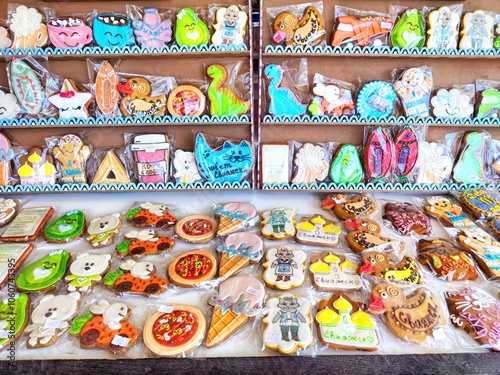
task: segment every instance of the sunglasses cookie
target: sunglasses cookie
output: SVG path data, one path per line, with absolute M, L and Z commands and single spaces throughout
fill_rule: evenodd
M 92 219 L 87 229 L 87 235 L 86 240 L 95 248 L 99 248 L 104 247 L 112 243 L 115 237 L 119 232 L 121 228 L 122 224 L 121 216 L 119 213 L 115 213 Z
M 316 289 L 329 292 L 341 290 L 360 290 L 362 287 L 362 282 L 358 271 L 358 267 L 347 259 L 345 256 L 329 252 L 324 252 L 318 256 L 312 256 L 309 268 L 313 283 Z
M 302 18 L 299 20 L 295 14 L 289 11 L 283 11 L 277 15 L 273 23 L 273 31 L 274 33 L 272 38 L 275 43 L 283 43 L 288 46 L 314 46 L 318 44 L 323 40 L 325 33 L 325 23 L 322 15 L 316 7 L 308 6 L 304 11 Z

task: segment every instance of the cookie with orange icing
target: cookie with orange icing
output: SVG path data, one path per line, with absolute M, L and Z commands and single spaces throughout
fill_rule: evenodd
M 178 221 L 175 227 L 175 231 L 179 239 L 185 242 L 196 243 L 207 243 L 215 237 L 217 229 L 217 222 L 211 217 L 204 215 L 190 215 Z
M 214 255 L 209 252 L 201 250 L 194 250 L 192 251 L 184 252 L 173 259 L 168 268 L 168 275 L 173 284 L 183 287 L 192 287 L 206 281 L 213 279 L 217 272 L 217 261 Z

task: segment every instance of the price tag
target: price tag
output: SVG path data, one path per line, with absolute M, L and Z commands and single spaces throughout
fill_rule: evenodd
M 248 286 L 245 291 L 245 292 L 249 294 L 254 295 L 258 292 L 258 290 L 251 286 Z
M 173 306 L 164 305 L 160 305 L 158 308 L 158 311 L 164 313 L 172 313 L 174 310 Z
M 62 320 L 52 319 L 47 319 L 44 325 L 44 329 L 56 329 L 60 328 Z
M 116 335 L 111 342 L 111 344 L 122 347 L 127 347 L 130 342 L 130 338 L 118 335 Z
M 281 336 L 278 334 L 265 334 L 264 341 L 268 344 L 278 344 L 280 341 L 281 340 Z

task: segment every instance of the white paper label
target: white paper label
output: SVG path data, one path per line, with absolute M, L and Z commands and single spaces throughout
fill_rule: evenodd
M 162 305 L 160 305 L 158 309 L 159 312 L 166 313 L 172 313 L 174 309 L 172 306 Z
M 44 325 L 44 329 L 56 329 L 60 328 L 62 320 L 52 319 L 47 319 Z
M 111 342 L 112 345 L 116 345 L 122 347 L 127 347 L 130 341 L 130 338 L 118 335 L 116 335 Z
M 436 340 L 444 340 L 446 339 L 446 335 L 443 328 L 438 328 L 433 331 L 433 335 Z
M 393 26 L 391 23 L 385 22 L 381 22 L 381 29 L 392 29 L 392 25 Z
M 245 291 L 245 292 L 249 294 L 254 295 L 258 292 L 256 289 L 251 286 L 248 286 Z
M 277 344 L 280 342 L 281 338 L 282 337 L 278 334 L 265 334 L 265 338 L 264 339 L 265 343 L 270 344 Z
M 340 31 L 349 32 L 353 32 L 353 26 L 349 24 L 340 23 L 339 25 L 338 23 L 337 30 Z
M 9 331 L 4 330 L 0 330 L 0 339 L 4 339 L 9 338 Z

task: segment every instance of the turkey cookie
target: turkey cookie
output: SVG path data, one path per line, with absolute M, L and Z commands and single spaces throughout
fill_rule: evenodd
M 489 191 L 482 189 L 471 189 L 465 190 L 462 194 L 462 202 L 468 211 L 469 210 L 475 217 L 482 218 L 492 218 L 500 215 L 500 193 L 493 191 Z
M 486 232 L 478 228 L 473 228 L 471 229 L 463 229 L 459 231 L 457 238 L 458 243 L 469 251 L 473 256 L 475 260 L 483 271 L 488 277 L 500 277 L 500 242 L 495 241 L 495 239 Z
M 310 346 L 313 340 L 311 325 L 311 303 L 307 298 L 301 297 L 288 293 L 284 293 L 275 298 L 268 299 L 266 306 L 267 314 L 263 321 L 266 325 L 263 334 L 263 344 L 268 348 L 277 351 L 282 354 L 293 354 Z
M 71 183 L 82 184 L 86 183 L 85 165 L 91 154 L 91 148 L 87 145 L 84 142 L 80 137 L 72 134 L 68 134 L 60 138 L 57 145 L 52 150 L 52 154 L 59 162 L 61 173 L 61 183 Z
M 494 26 L 494 17 L 491 13 L 481 10 L 477 10 L 473 12 L 467 12 L 462 19 L 462 28 L 460 32 L 461 37 L 459 45 L 459 48 L 464 49 L 489 49 L 493 48 Z
M 0 349 L 8 345 L 12 345 L 22 334 L 26 326 L 29 322 L 30 310 L 30 299 L 27 294 L 21 293 L 12 293 L 11 297 L 3 299 L 0 303 Z
M 29 115 L 39 115 L 42 110 L 46 96 L 45 91 L 40 81 L 37 73 L 33 68 L 20 58 L 14 57 L 12 60 L 9 71 L 10 75 L 9 79 L 12 90 L 24 112 L 25 112 Z
M 144 229 L 142 230 L 132 230 L 126 233 L 125 234 L 125 240 L 116 246 L 116 253 L 123 257 L 129 255 L 135 258 L 137 258 L 148 255 L 160 254 L 164 254 L 174 246 L 175 242 L 173 238 L 165 236 L 158 235 L 158 232 L 152 229 Z
M 217 8 L 215 16 L 215 23 L 213 26 L 215 31 L 211 38 L 212 44 L 220 46 L 223 45 L 242 45 L 244 41 L 245 32 L 248 19 L 247 13 L 239 9 L 238 5 L 231 5 L 228 7 L 221 7 Z
M 315 215 L 311 217 L 303 217 L 300 222 L 296 224 L 296 241 L 300 243 L 312 245 L 334 247 L 338 245 L 341 232 L 340 228 L 332 221 L 325 218 L 321 215 Z
M 473 262 L 466 253 L 449 241 L 442 239 L 427 240 L 421 239 L 418 244 L 419 262 L 431 269 L 436 276 L 444 279 L 450 281 L 476 280 L 479 276 L 479 274 L 475 267 Z
M 117 88 L 119 92 L 126 95 L 120 102 L 120 110 L 123 116 L 141 117 L 164 116 L 166 109 L 166 95 L 162 94 L 155 96 L 150 96 L 152 90 L 150 82 L 143 77 L 132 77 L 123 84 L 118 84 Z
M 79 91 L 73 81 L 69 79 L 64 79 L 60 92 L 52 95 L 48 97 L 49 102 L 57 108 L 59 112 L 59 118 L 62 119 L 83 118 L 87 119 L 90 115 L 88 106 L 89 107 L 93 99 L 93 94 L 85 91 Z
M 224 243 L 216 247 L 217 251 L 220 252 L 219 271 L 219 277 L 228 277 L 235 274 L 252 263 L 258 263 L 263 256 L 264 244 L 260 237 L 251 233 L 238 232 L 230 234 L 224 241 Z
M 104 117 L 111 117 L 115 115 L 120 97 L 117 87 L 119 83 L 118 76 L 113 66 L 106 60 L 102 62 L 95 79 L 95 95 L 97 106 Z
M 262 213 L 262 222 L 261 235 L 266 238 L 272 240 L 280 240 L 290 238 L 294 236 L 296 232 L 295 225 L 295 213 L 293 210 L 282 208 L 269 210 Z
M 107 254 L 95 255 L 91 255 L 87 253 L 80 253 L 71 264 L 67 275 L 64 280 L 68 284 L 67 288 L 69 292 L 78 291 L 82 292 L 91 291 L 94 287 L 94 285 L 100 283 L 104 274 L 109 270 L 110 266 L 111 255 Z
M 397 203 L 387 203 L 385 206 L 385 213 L 383 218 L 390 221 L 396 230 L 402 235 L 407 236 L 413 233 L 424 235 L 430 235 L 432 231 L 429 218 L 422 212 L 409 203 L 403 202 L 399 202 Z
M 375 212 L 377 208 L 374 200 L 369 196 L 365 194 L 358 194 L 351 196 L 341 193 L 327 195 L 325 200 L 322 201 L 321 208 L 326 209 L 333 209 L 333 212 L 338 219 L 343 220 L 353 219 L 360 215 L 369 215 Z
M 12 199 L 2 198 L 0 198 L 0 226 L 3 226 L 11 222 L 14 218 L 17 213 L 18 209 L 18 205 L 16 201 Z
M 191 305 L 177 304 L 172 304 L 167 306 L 168 312 L 159 311 L 154 313 L 146 322 L 143 331 L 143 339 L 144 343 L 154 355 L 161 357 L 167 357 L 171 358 L 180 357 L 185 357 L 199 346 L 202 342 L 205 336 L 206 328 L 206 322 L 205 317 L 199 309 Z
M 446 326 L 446 320 L 438 298 L 431 292 L 428 289 L 420 287 L 410 296 L 406 296 L 401 289 L 391 284 L 383 283 L 373 288 L 371 301 L 368 306 L 368 310 L 373 314 L 377 315 L 385 313 L 387 323 L 390 330 L 393 334 L 401 339 L 414 343 L 424 343 L 428 337 L 432 337 L 435 330 Z
M 380 343 L 374 321 L 372 317 L 361 309 L 361 304 L 350 299 L 343 293 L 336 293 L 328 300 L 321 301 L 318 305 L 315 320 L 316 327 L 319 333 L 319 338 L 322 344 L 334 349 L 376 351 Z
M 284 43 L 285 45 L 300 46 L 314 46 L 318 44 L 324 39 L 325 31 L 325 23 L 322 14 L 314 6 L 308 6 L 304 11 L 303 17 L 299 20 L 296 15 L 289 11 L 283 11 L 277 15 L 273 23 L 273 41 L 276 43 Z
M 0 259 L 6 260 L 1 262 L 0 263 L 0 287 L 6 284 L 10 276 L 16 274 L 18 269 L 22 264 L 26 258 L 31 252 L 34 248 L 32 244 L 0 244 Z
M 182 253 L 172 260 L 168 268 L 168 275 L 173 284 L 182 287 L 191 288 L 203 282 L 213 279 L 217 272 L 217 262 L 215 257 L 210 252 L 199 250 L 193 250 Z
M 102 299 L 90 306 L 90 312 L 73 319 L 69 333 L 75 336 L 79 336 L 80 347 L 84 349 L 92 349 L 96 347 L 108 349 L 114 354 L 121 354 L 134 345 L 138 336 L 138 331 L 128 320 L 132 312 L 128 306 L 121 302 L 111 303 Z
M 87 229 L 87 235 L 86 239 L 93 247 L 98 248 L 104 247 L 112 243 L 115 237 L 120 231 L 122 224 L 121 216 L 118 212 L 100 217 L 94 218 L 90 223 Z
M 413 284 L 420 284 L 423 282 L 420 271 L 414 259 L 409 256 L 405 256 L 400 262 L 395 263 L 390 261 L 388 256 L 383 253 L 375 251 L 371 251 L 364 254 L 362 258 L 362 264 L 358 272 L 385 279 L 389 283 L 398 285 L 401 287 L 407 287 Z
M 9 27 L 13 35 L 12 49 L 34 49 L 46 46 L 48 42 L 48 37 L 47 28 L 44 23 L 43 16 L 36 8 L 29 8 L 24 5 L 19 5 L 10 16 L 10 25 Z
M 246 229 L 257 216 L 257 212 L 253 204 L 244 202 L 230 202 L 232 203 L 227 203 L 218 208 L 215 213 L 219 215 L 219 222 L 217 230 L 217 236 L 226 236 L 239 230 Z
M 52 222 L 48 224 L 44 231 L 43 236 L 46 241 L 52 243 L 63 243 L 70 242 L 82 236 L 85 230 L 86 223 L 85 220 L 85 215 L 82 211 L 74 210 L 66 213 Z
M 91 29 L 82 18 L 74 17 L 59 17 L 48 21 L 47 26 L 48 34 L 50 41 L 54 47 L 65 49 L 80 49 L 92 43 L 93 39 L 93 34 Z
M 132 45 L 135 43 L 133 31 L 131 24 L 127 17 L 119 14 L 97 14 L 94 18 L 92 27 L 93 29 L 94 40 L 98 46 L 112 49 L 121 48 Z
M 455 292 L 445 292 L 445 297 L 450 315 L 450 322 L 457 328 L 466 332 L 483 348 L 495 351 L 500 351 L 500 340 L 498 336 L 498 327 L 500 324 L 500 302 L 484 290 L 473 287 L 469 287 Z
M 278 248 L 272 248 L 266 251 L 266 260 L 263 265 L 265 269 L 263 275 L 263 279 L 268 287 L 283 290 L 287 290 L 299 287 L 305 282 L 305 263 L 307 259 L 307 254 L 303 251 L 286 246 L 282 246 Z
M 426 45 L 428 48 L 447 49 L 457 48 L 458 28 L 459 28 L 462 8 L 461 6 L 459 12 L 447 6 L 443 6 L 438 9 L 434 10 L 429 14 L 428 19 L 427 41 Z
M 435 217 L 444 222 L 445 226 L 456 228 L 471 228 L 476 227 L 476 224 L 465 215 L 461 206 L 457 203 L 452 201 L 448 198 L 443 196 L 432 196 L 427 198 L 427 203 L 424 207 L 425 214 Z
M 228 77 L 228 73 L 225 67 L 218 64 L 208 66 L 207 71 L 207 76 L 212 80 L 208 88 L 207 92 L 210 105 L 210 115 L 215 116 L 238 116 L 246 113 L 250 107 L 250 101 L 245 101 L 240 98 L 235 91 L 223 86 Z
M 324 180 L 328 174 L 328 168 L 329 166 L 328 161 L 329 154 L 325 148 L 318 145 L 314 145 L 310 143 L 305 143 L 297 152 L 295 156 L 294 163 L 297 168 L 295 175 L 292 180 L 292 183 L 303 184 L 315 184 Z
M 70 326 L 70 321 L 78 311 L 81 299 L 81 295 L 77 291 L 69 294 L 56 296 L 48 294 L 43 297 L 34 308 L 31 314 L 31 323 L 25 328 L 25 333 L 29 334 L 28 340 L 25 346 L 29 349 L 48 347 L 56 343 L 59 336 L 68 330 Z
M 0 119 L 6 119 L 4 120 L 14 119 L 18 116 L 21 111 L 21 109 L 17 100 L 16 96 L 10 93 L 6 93 L 0 89 L 0 100 L 2 103 L 2 107 L 0 107 Z
M 170 213 L 166 205 L 148 202 L 144 202 L 135 207 L 131 208 L 127 213 L 127 221 L 138 227 L 145 227 L 147 226 L 159 228 L 167 228 L 175 224 L 178 219 Z
M 20 178 L 21 185 L 53 185 L 57 182 L 55 176 L 57 171 L 53 159 L 48 150 L 37 147 L 31 147 L 26 154 L 20 157 L 19 162 L 20 166 L 17 171 Z
M 175 232 L 181 241 L 193 243 L 207 243 L 215 237 L 217 229 L 217 221 L 211 217 L 204 215 L 190 215 L 178 221 L 175 227 Z
M 144 295 L 149 297 L 161 294 L 168 288 L 168 281 L 156 275 L 156 267 L 150 262 L 141 261 L 137 262 L 131 259 L 128 259 L 120 264 L 119 269 L 114 272 L 107 273 L 104 279 L 104 286 L 114 289 L 117 295 L 134 294 Z
M 7 242 L 26 242 L 35 240 L 37 238 L 46 222 L 50 219 L 53 214 L 54 210 L 52 207 L 29 207 L 21 209 L 17 215 L 9 224 L 3 233 L 0 237 L 0 241 Z
M 200 89 L 191 85 L 179 85 L 171 91 L 167 99 L 167 108 L 170 115 L 177 117 L 195 117 L 203 115 L 205 113 L 206 105 L 206 97 Z
M 144 9 L 144 13 L 142 19 L 136 19 L 132 21 L 132 24 L 137 42 L 143 47 L 150 49 L 162 49 L 172 39 L 172 21 L 169 19 L 163 19 L 159 13 L 158 9 L 149 7 Z
M 183 47 L 189 47 L 207 45 L 210 38 L 210 32 L 207 26 L 191 8 L 183 8 L 176 13 L 175 34 L 175 40 L 178 46 Z
M 35 261 L 24 268 L 17 273 L 16 282 L 16 286 L 18 290 L 29 292 L 45 292 L 54 288 L 59 280 L 61 280 L 66 272 L 68 263 L 71 255 L 65 250 L 54 250 L 45 256 Z
M 339 255 L 329 252 L 324 252 L 318 256 L 312 256 L 309 268 L 315 288 L 324 291 L 353 290 L 360 290 L 362 287 L 362 283 L 358 271 L 358 267 L 347 259 L 345 256 Z

